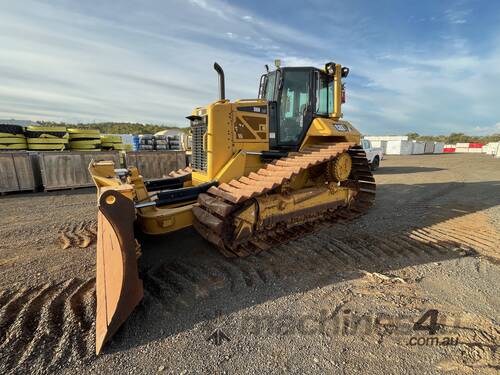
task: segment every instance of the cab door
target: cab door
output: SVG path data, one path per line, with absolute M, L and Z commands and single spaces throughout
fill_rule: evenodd
M 311 101 L 313 90 L 312 84 L 313 72 L 311 68 L 286 68 L 281 71 L 277 99 L 274 103 L 270 103 L 269 109 L 270 123 L 270 144 L 271 148 L 279 149 L 296 150 L 299 148 L 310 125 L 313 119 L 312 101 Z

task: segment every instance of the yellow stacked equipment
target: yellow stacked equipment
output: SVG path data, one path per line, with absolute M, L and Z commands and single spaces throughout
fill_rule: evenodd
M 4 124 L 0 124 L 0 151 L 20 150 L 24 150 L 27 148 L 25 136 L 24 136 L 22 127 L 18 125 Z
M 122 137 L 118 135 L 101 135 L 101 145 L 102 149 L 108 150 L 127 151 L 132 151 L 132 145 L 128 144 L 124 144 L 122 140 Z
M 28 126 L 25 132 L 27 140 L 27 146 L 29 150 L 38 151 L 61 151 L 67 148 L 68 140 L 68 134 L 65 127 L 54 127 L 32 126 Z
M 68 129 L 69 137 L 69 145 L 71 150 L 84 151 L 100 151 L 101 147 L 101 139 L 99 130 L 91 129 L 83 129 L 74 128 Z

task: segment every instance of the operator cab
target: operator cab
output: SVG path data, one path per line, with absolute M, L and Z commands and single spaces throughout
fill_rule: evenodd
M 335 63 L 328 63 L 324 71 L 313 67 L 289 67 L 281 68 L 263 75 L 260 82 L 259 98 L 268 100 L 269 126 L 269 146 L 271 150 L 284 150 L 289 151 L 298 150 L 312 122 L 315 117 L 341 117 L 340 104 L 336 109 L 335 100 L 336 94 L 343 96 L 343 87 L 340 82 L 340 76 L 336 86 L 335 73 Z M 345 67 L 338 71 L 342 77 L 346 77 L 349 71 Z M 336 88 L 342 92 L 337 94 Z M 329 64 L 332 64 L 329 71 Z

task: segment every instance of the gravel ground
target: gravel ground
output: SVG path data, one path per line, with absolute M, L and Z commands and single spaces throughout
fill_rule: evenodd
M 445 373 L 497 374 L 500 369 L 499 345 L 500 295 L 500 161 L 481 155 L 457 155 L 389 156 L 375 174 L 378 186 L 376 205 L 366 216 L 348 225 L 338 225 L 251 258 L 226 260 L 190 229 L 162 237 L 142 238 L 141 276 L 145 286 L 145 298 L 99 357 L 94 356 L 95 270 L 95 191 L 90 189 L 33 194 L 13 194 L 0 198 L 0 367 L 1 373 L 182 373 L 376 373 L 428 374 Z M 438 331 L 433 336 L 426 330 L 414 330 L 413 324 L 428 310 L 437 310 Z

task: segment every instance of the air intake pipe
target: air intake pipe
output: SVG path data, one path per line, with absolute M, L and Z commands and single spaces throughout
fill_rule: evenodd
M 216 62 L 214 64 L 214 68 L 218 74 L 219 80 L 219 100 L 225 100 L 225 81 L 224 72 L 221 66 Z

